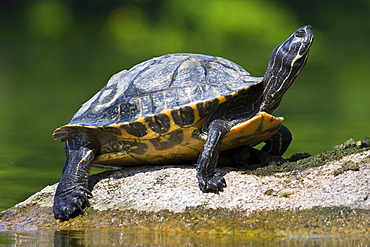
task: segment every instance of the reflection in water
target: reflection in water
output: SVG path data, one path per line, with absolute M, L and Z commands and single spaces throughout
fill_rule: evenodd
M 193 235 L 186 235 L 173 233 L 153 232 L 126 232 L 123 230 L 93 229 L 95 230 L 74 230 L 50 231 L 45 230 L 25 233 L 0 234 L 0 246 L 96 246 L 255 246 L 259 245 L 268 246 L 368 246 L 370 243 L 370 235 L 325 235 L 305 235 L 291 236 L 283 238 L 271 238 L 258 236 L 254 238 L 238 235 Z

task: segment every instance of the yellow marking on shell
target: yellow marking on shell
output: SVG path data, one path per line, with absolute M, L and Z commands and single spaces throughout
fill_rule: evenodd
M 177 143 L 171 148 L 162 150 L 158 150 L 149 139 L 136 138 L 138 142 L 145 144 L 148 149 L 142 154 L 129 153 L 125 152 L 108 153 L 100 155 L 95 159 L 95 163 L 104 165 L 123 166 L 146 164 L 172 164 L 177 162 L 192 161 L 196 160 L 203 149 L 206 139 L 199 138 L 195 139 L 193 136 L 193 132 L 199 129 L 195 126 L 188 127 L 182 128 L 183 134 L 183 139 L 181 143 Z M 284 118 L 276 117 L 264 112 L 262 112 L 249 120 L 239 124 L 231 128 L 224 138 L 221 145 L 221 151 L 243 145 L 248 145 L 253 146 L 268 139 L 278 131 Z M 156 138 L 161 138 L 161 141 L 168 141 L 169 135 L 168 133 Z
M 145 126 L 147 133 L 145 136 L 139 138 L 141 140 L 158 138 L 162 135 L 152 130 L 149 126 L 145 119 L 145 117 L 140 117 L 134 122 L 139 122 L 141 123 Z M 184 128 L 175 124 L 174 120 L 171 113 L 174 110 L 168 108 L 158 112 L 166 115 L 169 117 L 170 127 L 167 133 L 169 133 L 179 129 Z M 198 108 L 197 110 L 196 104 L 192 103 L 184 106 L 188 106 L 192 108 L 194 113 L 194 125 L 198 128 L 200 128 L 203 124 L 205 120 L 205 118 L 201 119 L 199 115 Z M 117 124 L 113 124 L 112 127 L 115 127 L 120 129 L 123 135 L 119 138 L 123 140 L 126 139 L 138 139 L 138 137 L 132 135 L 128 133 L 127 132 L 127 131 L 120 127 L 122 125 Z M 220 104 L 226 101 L 226 97 L 224 96 L 219 96 L 218 99 Z M 152 116 L 148 116 L 146 117 L 150 117 Z M 155 114 L 151 115 L 154 116 Z
M 203 140 L 194 139 L 192 136 L 193 131 L 197 128 L 194 127 L 187 127 L 183 129 L 183 141 L 179 144 L 174 146 L 169 149 L 161 150 L 157 150 L 153 144 L 149 139 L 140 139 L 140 142 L 144 144 L 148 147 L 147 151 L 143 154 L 139 154 L 123 152 L 108 153 L 97 156 L 94 162 L 98 164 L 106 165 L 121 166 L 137 165 L 144 164 L 153 163 L 162 164 L 172 164 L 178 162 L 188 161 L 192 160 L 196 160 L 200 153 L 203 148 L 205 141 Z M 164 135 L 158 138 L 162 138 L 162 141 L 167 140 L 168 135 Z
M 173 110 L 169 109 L 165 109 L 160 112 L 161 113 L 162 113 L 168 116 L 169 117 L 170 127 L 170 128 L 167 133 L 168 133 L 172 132 L 181 128 L 180 126 L 176 125 L 172 116 L 171 111 Z
M 195 126 L 199 129 L 201 128 L 205 121 L 207 117 L 200 118 L 199 112 L 196 106 L 196 104 L 191 105 L 191 106 L 194 110 L 195 117 L 194 126 Z M 221 96 L 217 97 L 218 101 L 219 101 L 218 104 L 219 105 L 225 102 L 228 99 L 224 96 Z M 231 94 L 232 97 L 236 95 L 237 93 L 235 92 Z M 204 102 L 203 104 L 205 104 Z
M 251 119 L 247 121 L 241 123 L 231 128 L 229 132 L 225 136 L 223 140 L 221 149 L 223 150 L 232 148 L 239 145 L 244 145 L 253 146 L 258 144 L 268 139 L 274 135 L 279 129 L 284 119 L 285 118 L 279 117 L 275 117 L 265 112 L 261 112 Z
M 188 104 L 194 111 L 194 124 L 190 126 L 182 127 L 176 125 L 171 113 L 173 109 L 165 109 L 160 112 L 166 114 L 170 120 L 170 128 L 165 134 L 159 134 L 151 130 L 143 116 L 139 118 L 134 122 L 140 122 L 146 127 L 147 135 L 140 137 L 128 134 L 122 127 L 121 129 L 122 124 L 113 124 L 108 127 L 119 128 L 122 134 L 118 137 L 123 141 L 129 141 L 146 145 L 145 152 L 139 154 L 130 151 L 130 146 L 121 152 L 106 153 L 96 157 L 94 162 L 98 164 L 117 166 L 124 166 L 155 163 L 160 164 L 172 163 L 187 161 L 192 161 L 197 159 L 205 144 L 206 138 L 196 138 L 192 135 L 200 130 L 199 129 L 203 124 L 206 118 L 200 118 L 196 104 Z M 224 138 L 221 145 L 221 151 L 243 145 L 248 145 L 252 146 L 264 141 L 269 138 L 277 132 L 281 125 L 283 118 L 275 117 L 267 113 L 263 112 L 245 122 L 241 123 L 231 128 Z M 171 141 L 170 137 L 171 133 L 180 129 L 184 135 L 181 144 L 176 140 Z M 157 139 L 157 143 L 172 142 L 174 145 L 168 149 L 158 150 L 154 144 L 153 139 Z M 225 95 L 218 98 L 220 104 L 226 101 Z M 132 146 L 133 151 L 136 147 Z M 235 92 L 232 96 L 237 95 Z M 97 127 L 89 127 L 95 129 Z
M 193 109 L 194 115 L 194 126 L 199 129 L 200 129 L 204 122 L 206 118 L 206 117 L 201 118 L 199 114 L 199 112 L 196 105 L 194 104 L 189 106 Z

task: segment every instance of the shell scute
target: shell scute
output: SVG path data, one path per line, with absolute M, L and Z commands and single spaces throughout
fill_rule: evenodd
M 64 141 L 82 131 L 92 133 L 100 142 L 101 150 L 94 163 L 108 165 L 120 165 L 151 163 L 169 163 L 178 161 L 191 160 L 197 157 L 204 146 L 205 138 L 201 133 L 201 128 L 207 117 L 211 115 L 218 106 L 233 98 L 241 92 L 247 92 L 245 100 L 250 100 L 248 96 L 249 88 L 261 85 L 262 78 L 254 77 L 238 65 L 223 58 L 194 54 L 173 54 L 156 58 L 140 63 L 129 70 L 125 70 L 113 75 L 106 85 L 80 108 L 69 123 L 54 132 L 53 138 Z M 235 127 L 227 135 L 221 149 L 226 149 L 238 143 L 253 145 L 254 139 L 260 135 L 264 137 L 272 133 L 263 134 L 264 128 L 281 127 L 276 119 L 271 125 L 266 124 L 267 115 L 261 114 L 244 123 L 244 129 Z M 263 125 L 261 130 L 253 127 Z M 244 135 L 238 139 L 237 135 Z

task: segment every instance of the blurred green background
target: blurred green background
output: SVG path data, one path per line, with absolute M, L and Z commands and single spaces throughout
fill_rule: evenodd
M 344 1 L 313 0 L 309 1 L 245 0 L 125 0 L 69 0 L 65 1 L 49 0 L 3 0 L 0 4 L 0 210 L 6 209 L 44 187 L 59 180 L 64 160 L 63 144 L 52 140 L 51 135 L 54 129 L 68 122 L 81 105 L 105 85 L 110 76 L 123 69 L 127 69 L 142 61 L 168 53 L 190 52 L 220 56 L 238 63 L 254 75 L 263 76 L 272 49 L 286 39 L 296 29 L 307 24 L 312 25 L 315 39 L 307 65 L 287 94 L 275 115 L 285 117 L 285 123 L 293 133 L 293 142 L 286 156 L 298 152 L 319 153 L 350 138 L 360 139 L 369 134 L 370 110 L 369 102 L 370 52 L 369 44 L 370 32 L 370 0 Z

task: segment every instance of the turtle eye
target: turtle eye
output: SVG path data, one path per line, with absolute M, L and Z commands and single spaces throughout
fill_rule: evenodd
M 306 33 L 306 31 L 302 29 L 300 30 L 298 30 L 296 34 L 297 37 L 304 37 Z

